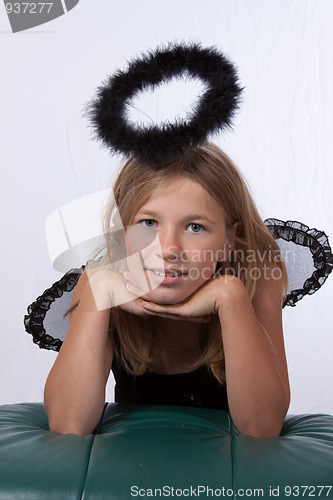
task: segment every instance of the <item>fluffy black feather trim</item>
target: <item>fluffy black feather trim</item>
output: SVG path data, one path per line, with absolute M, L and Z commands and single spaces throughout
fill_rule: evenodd
M 133 155 L 144 162 L 157 163 L 190 148 L 194 147 L 207 140 L 208 136 L 230 126 L 234 113 L 238 106 L 242 89 L 239 87 L 236 69 L 230 61 L 213 47 L 203 48 L 198 44 L 190 45 L 171 45 L 148 53 L 130 63 L 126 71 L 119 71 L 109 78 L 98 88 L 97 95 L 86 108 L 97 138 L 113 152 L 127 156 Z M 201 79 L 206 89 L 188 120 L 181 119 L 172 123 L 167 122 L 160 126 L 136 126 L 128 122 L 126 109 L 132 98 L 137 92 L 157 87 L 176 76 L 182 77 L 187 76 Z

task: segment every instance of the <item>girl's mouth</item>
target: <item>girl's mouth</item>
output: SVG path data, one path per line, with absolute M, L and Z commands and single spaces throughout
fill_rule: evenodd
M 151 269 L 147 269 L 147 270 L 149 277 L 160 284 L 170 285 L 178 282 L 185 278 L 188 274 L 186 271 L 174 270 Z

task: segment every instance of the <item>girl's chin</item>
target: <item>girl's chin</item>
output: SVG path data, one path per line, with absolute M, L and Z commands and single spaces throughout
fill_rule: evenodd
M 163 290 L 158 287 L 158 288 L 146 294 L 147 299 L 158 304 L 163 305 L 171 305 L 179 303 L 184 301 L 193 294 L 195 290 L 191 291 L 191 292 L 171 290 Z

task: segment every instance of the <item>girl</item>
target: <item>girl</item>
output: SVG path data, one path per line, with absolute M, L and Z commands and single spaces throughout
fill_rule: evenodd
M 243 179 L 228 157 L 215 145 L 206 143 L 163 162 L 148 165 L 132 156 L 123 167 L 114 186 L 113 195 L 117 209 L 110 203 L 105 214 L 106 253 L 85 269 L 76 287 L 70 314 L 69 331 L 45 385 L 45 404 L 51 430 L 82 435 L 93 432 L 103 411 L 105 399 L 105 387 L 111 368 L 116 380 L 115 401 L 130 403 L 178 405 L 228 409 L 239 433 L 262 437 L 278 436 L 289 405 L 289 385 L 282 329 L 282 298 L 286 285 L 286 272 L 275 241 L 260 218 Z M 111 230 L 118 215 L 125 229 L 128 258 L 127 269 L 121 273 L 113 266 L 115 248 L 123 245 Z

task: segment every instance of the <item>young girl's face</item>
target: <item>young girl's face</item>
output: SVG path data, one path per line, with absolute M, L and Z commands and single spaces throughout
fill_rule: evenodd
M 225 246 L 233 242 L 235 228 L 227 229 L 223 209 L 211 195 L 198 183 L 186 177 L 180 177 L 155 189 L 136 215 L 128 234 L 134 234 L 136 239 L 149 242 L 141 246 L 141 260 L 150 291 L 147 295 L 149 300 L 162 304 L 173 304 L 183 301 L 191 295 L 208 280 L 212 277 L 215 271 L 217 262 L 224 259 Z M 137 266 L 128 266 L 133 277 L 137 274 L 139 283 L 141 278 Z

